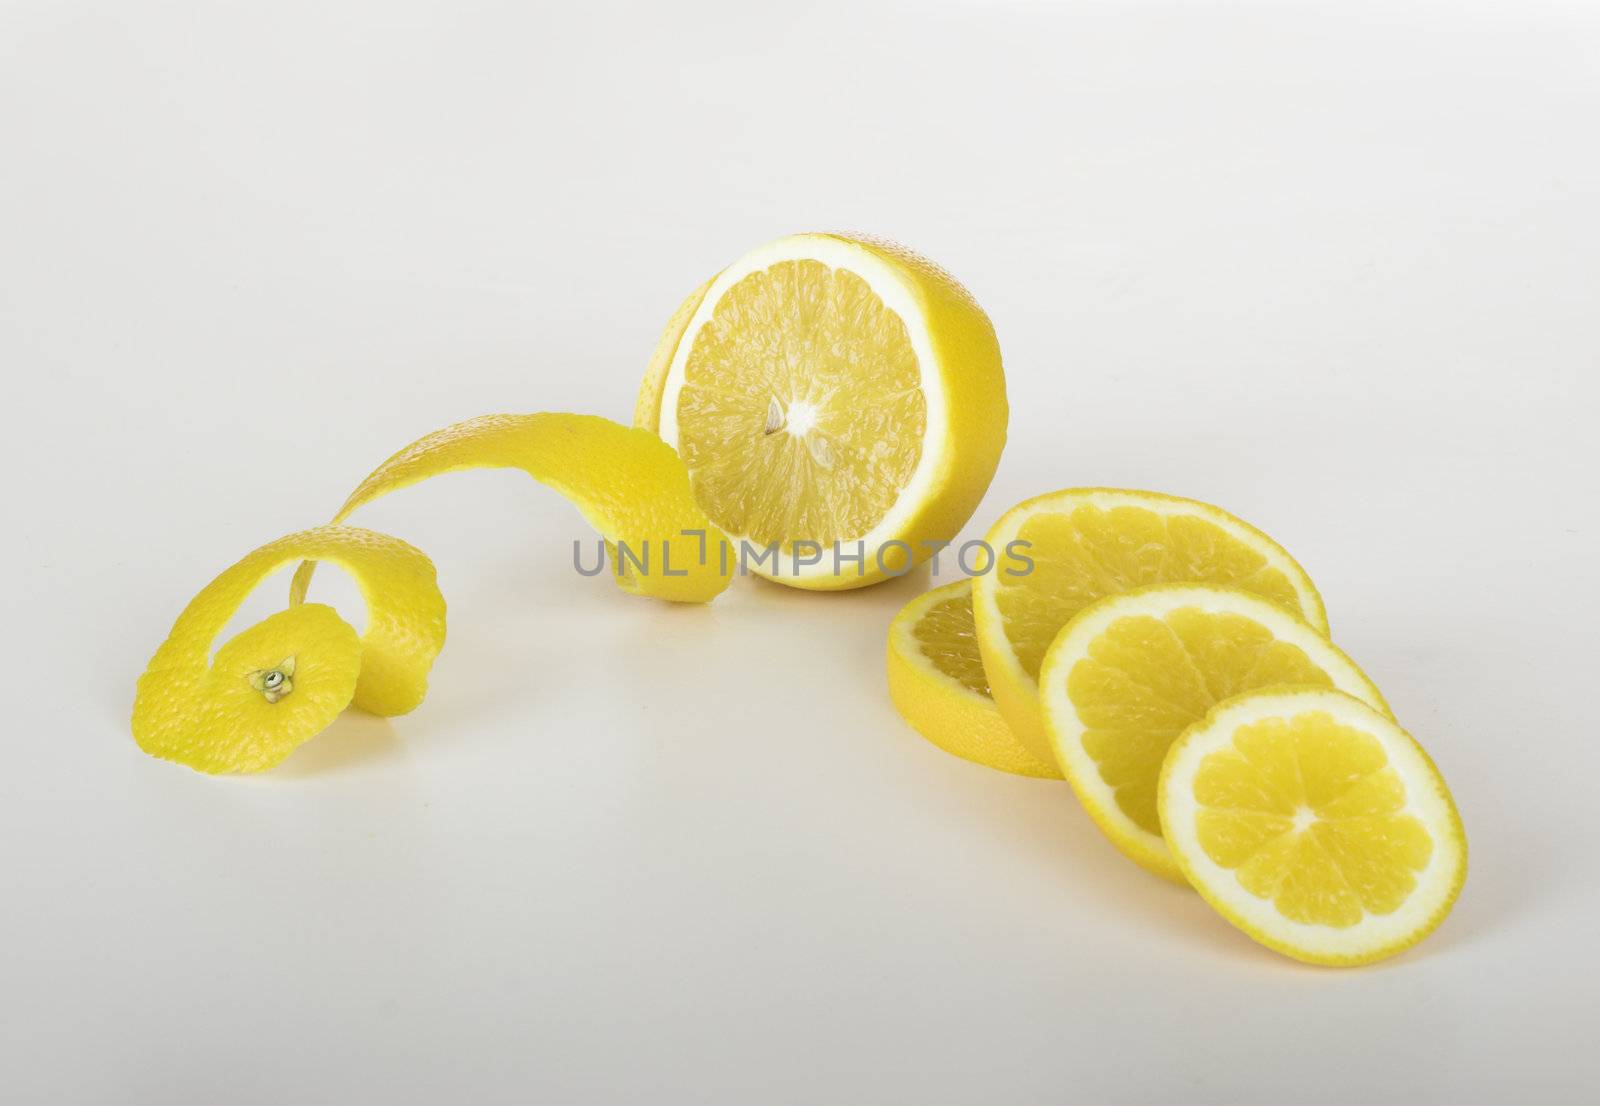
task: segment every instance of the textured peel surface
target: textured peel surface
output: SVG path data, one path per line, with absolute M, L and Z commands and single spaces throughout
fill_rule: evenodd
M 219 575 L 186 606 L 138 682 L 132 721 L 133 734 L 144 751 L 209 773 L 258 771 L 273 766 L 328 725 L 350 703 L 381 716 L 406 713 L 421 702 L 427 690 L 427 676 L 445 636 L 445 605 L 429 558 L 397 538 L 357 528 L 326 526 L 286 536 L 259 548 Z M 212 644 L 250 592 L 273 570 L 306 557 L 330 561 L 347 570 L 358 582 L 368 610 L 368 629 L 362 638 L 328 606 L 297 603 L 236 635 L 210 656 Z M 264 692 L 262 682 L 272 673 L 290 688 L 273 700 Z
M 731 582 L 733 559 L 726 537 L 711 524 L 690 491 L 687 472 L 674 450 L 649 430 L 626 427 L 596 416 L 556 413 L 481 416 L 429 434 L 389 458 L 360 483 L 331 520 L 339 524 L 362 505 L 391 492 L 438 475 L 474 468 L 517 468 L 566 497 L 607 541 L 619 586 L 636 594 L 680 602 L 707 602 Z M 297 570 L 290 593 L 296 600 L 305 596 L 315 564 L 309 561 Z M 647 557 L 643 569 L 615 555 L 618 542 Z

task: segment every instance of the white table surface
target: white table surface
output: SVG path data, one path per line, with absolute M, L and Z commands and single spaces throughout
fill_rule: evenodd
M 1296 1103 L 1576 1101 L 1596 1082 L 1597 758 L 1600 327 L 1600 11 L 1595 4 L 657 5 L 648 8 L 447 1 L 233 4 L 0 1 L 0 377 L 5 386 L 4 761 L 0 763 L 0 1082 L 16 1103 Z M 658 328 L 685 292 L 748 247 L 792 230 L 837 227 L 881 232 L 925 251 L 959 274 L 991 312 L 1004 346 L 1013 416 L 1003 466 L 967 537 L 1020 497 L 1075 483 L 1148 487 L 1213 500 L 1258 523 L 1298 554 L 1326 595 L 1337 640 L 1369 670 L 1452 783 L 1471 837 L 1471 874 L 1457 910 L 1423 947 L 1371 971 L 1308 970 L 1254 946 L 1188 893 L 1140 873 L 1100 838 L 1065 786 L 1006 777 L 943 755 L 902 725 L 886 699 L 881 658 L 886 622 L 925 578 L 828 598 L 746 581 L 705 610 L 638 601 L 570 571 L 577 512 L 516 472 L 462 474 L 393 497 L 357 516 L 428 551 L 450 604 L 450 637 L 421 710 L 391 722 L 349 715 L 270 775 L 213 780 L 142 755 L 127 732 L 134 680 L 187 597 L 249 548 L 323 518 L 374 463 L 426 430 L 486 411 L 587 410 L 625 420 Z M 258 594 L 239 627 L 282 604 L 281 579 Z

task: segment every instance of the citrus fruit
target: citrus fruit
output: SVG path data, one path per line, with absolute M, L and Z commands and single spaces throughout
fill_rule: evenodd
M 903 572 L 933 554 L 965 524 L 989 484 L 1004 444 L 1008 413 L 1000 353 L 991 323 L 972 297 L 947 273 L 899 245 L 833 234 L 802 234 L 761 246 L 721 272 L 673 316 L 642 386 L 635 420 L 677 449 L 687 467 L 695 496 L 714 524 L 756 555 L 743 562 L 748 569 L 786 584 L 815 589 L 857 588 Z
M 482 416 L 430 433 L 389 458 L 360 483 L 330 521 L 340 524 L 360 506 L 393 491 L 445 473 L 474 468 L 519 468 L 573 502 L 587 522 L 606 539 L 618 585 L 635 593 L 673 601 L 705 603 L 727 587 L 735 567 L 731 547 L 694 502 L 682 461 L 652 432 L 623 426 L 596 416 L 559 413 Z M 297 570 L 290 595 L 303 598 L 315 564 L 309 561 Z M 619 545 L 625 546 L 633 559 L 619 555 Z
M 1224 510 L 1201 502 L 1148 492 L 1099 488 L 1073 488 L 1041 496 L 1013 507 L 996 522 L 984 539 L 996 555 L 995 569 L 974 579 L 974 611 L 980 647 L 996 703 L 1017 737 L 1043 760 L 1053 754 L 1040 714 L 1038 675 L 1046 650 L 1064 625 L 1087 605 L 1105 596 L 1157 583 L 1198 582 L 1236 586 L 1271 599 L 1325 632 L 1327 627 L 1322 601 L 1304 570 L 1269 537 Z M 1026 560 L 1008 555 L 1014 547 Z
M 1468 867 L 1465 833 L 1447 786 L 1425 751 L 1388 716 L 1336 690 L 1295 688 L 1260 691 L 1224 701 L 1177 739 L 1167 758 L 1160 778 L 1159 811 L 1171 850 L 1187 879 L 1219 913 L 1255 940 L 1288 956 L 1320 965 L 1356 965 L 1389 957 L 1420 941 L 1439 925 L 1459 894 Z
M 909 602 L 892 621 L 888 632 L 887 666 L 890 695 L 900 715 L 917 731 L 939 748 L 977 763 L 1021 775 L 1060 779 L 1060 773 L 1052 763 L 1040 761 L 1014 738 L 992 701 L 977 647 L 972 614 L 970 581 L 965 579 L 930 590 Z
M 427 676 L 445 636 L 445 607 L 429 558 L 399 539 L 359 528 L 326 526 L 286 536 L 259 548 L 220 574 L 186 606 L 138 682 L 132 720 L 134 738 L 146 752 L 209 773 L 260 771 L 273 766 L 328 725 L 350 703 L 377 715 L 404 714 L 420 704 L 427 690 Z M 250 592 L 270 573 L 305 556 L 331 561 L 354 575 L 367 605 L 368 629 L 362 638 L 330 606 L 298 603 L 242 631 L 210 656 L 212 644 Z
M 1157 809 L 1157 787 L 1164 756 L 1178 735 L 1223 699 L 1275 684 L 1334 687 L 1386 712 L 1382 697 L 1368 678 L 1315 628 L 1279 605 L 1240 589 L 1198 585 L 1158 585 L 1104 598 L 1085 608 L 1062 630 L 1045 655 L 1040 677 L 1042 715 L 1058 764 L 1094 821 L 1126 855 L 1153 871 L 1179 881 L 1183 878 L 1163 839 Z

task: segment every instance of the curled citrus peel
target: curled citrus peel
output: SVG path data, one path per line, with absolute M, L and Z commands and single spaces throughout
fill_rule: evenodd
M 567 498 L 605 539 L 618 585 L 628 592 L 672 601 L 698 603 L 710 601 L 730 584 L 732 563 L 730 544 L 693 500 L 687 471 L 674 450 L 649 430 L 625 427 L 597 416 L 556 413 L 482 416 L 435 431 L 396 453 L 364 479 L 330 521 L 337 525 L 362 505 L 393 491 L 445 473 L 474 468 L 519 468 Z M 293 602 L 303 600 L 315 565 L 310 560 L 297 569 L 290 594 Z M 643 565 L 619 556 L 619 542 Z
M 285 536 L 254 551 L 216 577 L 184 609 L 138 682 L 131 729 L 144 751 L 208 773 L 253 772 L 272 767 L 326 727 L 349 704 L 386 717 L 406 713 L 425 698 L 429 670 L 445 639 L 445 602 L 435 582 L 434 566 L 423 553 L 397 538 L 355 527 L 326 526 Z M 302 558 L 324 559 L 346 569 L 356 579 L 367 605 L 368 629 L 361 636 L 329 606 L 298 602 L 239 633 L 210 656 L 212 644 L 249 594 L 270 572 Z

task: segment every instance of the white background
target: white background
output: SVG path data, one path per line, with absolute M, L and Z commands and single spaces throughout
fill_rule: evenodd
M 223 3 L 0 1 L 0 370 L 7 418 L 0 786 L 0 1077 L 7 1100 L 34 1103 L 1298 1103 L 1564 1101 L 1593 1092 L 1597 916 L 1597 406 L 1600 363 L 1600 8 L 1576 4 L 650 5 L 418 2 Z M 1076 483 L 1146 487 L 1213 500 L 1257 523 L 1298 554 L 1326 595 L 1337 640 L 1370 671 L 1453 784 L 1472 842 L 1472 871 L 1458 908 L 1433 939 L 1385 966 L 1345 973 L 1301 967 L 1252 945 L 1188 893 L 1140 873 L 1100 838 L 1064 786 L 1005 777 L 943 755 L 900 724 L 885 696 L 881 651 L 889 617 L 926 579 L 828 598 L 746 581 L 707 609 L 669 609 L 570 571 L 576 511 L 517 472 L 461 474 L 388 499 L 356 520 L 414 541 L 437 561 L 452 621 L 426 704 L 393 723 L 350 715 L 265 777 L 213 780 L 142 755 L 127 732 L 134 680 L 186 599 L 249 548 L 323 519 L 373 464 L 429 428 L 490 411 L 579 410 L 625 419 L 658 329 L 686 291 L 751 246 L 790 231 L 838 226 L 900 238 L 952 268 L 990 310 L 1004 346 L 1013 414 L 1008 452 L 968 537 L 1021 497 Z M 240 626 L 283 603 L 280 579 L 263 588 Z

